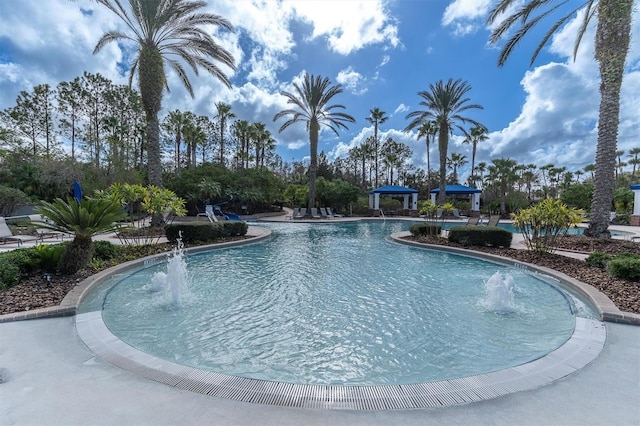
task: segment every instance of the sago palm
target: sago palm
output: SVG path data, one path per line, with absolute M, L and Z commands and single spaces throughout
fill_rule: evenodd
M 338 104 L 328 105 L 332 98 L 343 92 L 341 83 L 332 87 L 330 80 L 326 77 L 310 75 L 306 73 L 301 84 L 294 83 L 295 93 L 284 91 L 280 93 L 287 98 L 287 103 L 293 105 L 293 108 L 280 111 L 274 116 L 273 121 L 289 116 L 279 129 L 280 133 L 294 123 L 304 122 L 309 133 L 310 151 L 309 184 L 309 210 L 315 206 L 316 179 L 317 167 L 317 154 L 320 126 L 325 126 L 338 135 L 338 128 L 347 128 L 345 122 L 354 123 L 355 119 L 351 116 L 338 110 L 345 109 L 343 105 Z
M 94 54 L 99 52 L 104 46 L 111 42 L 131 42 L 137 45 L 137 51 L 129 72 L 129 84 L 133 81 L 134 75 L 138 75 L 139 88 L 147 122 L 147 144 L 149 183 L 158 186 L 162 186 L 162 171 L 158 115 L 162 105 L 163 90 L 168 87 L 165 66 L 173 70 L 178 76 L 191 96 L 194 97 L 194 92 L 186 71 L 178 59 L 182 59 L 197 75 L 200 67 L 230 87 L 230 83 L 227 77 L 217 64 L 219 62 L 235 71 L 234 57 L 229 52 L 216 43 L 210 34 L 210 29 L 201 27 L 212 26 L 232 30 L 232 26 L 226 19 L 214 14 L 199 12 L 208 3 L 204 1 L 174 0 L 128 0 L 128 9 L 123 5 L 123 0 L 95 0 L 118 16 L 125 24 L 129 32 L 109 31 L 100 38 L 94 50 Z
M 595 38 L 595 58 L 598 62 L 601 80 L 600 85 L 600 99 L 593 197 L 591 207 L 589 227 L 584 233 L 594 237 L 608 237 L 609 214 L 613 195 L 615 166 L 615 155 L 619 122 L 620 94 L 626 57 L 629 49 L 633 4 L 634 0 L 592 0 L 580 1 L 558 0 L 527 0 L 521 5 L 521 0 L 500 0 L 488 16 L 489 23 L 494 23 L 501 16 L 516 7 L 515 11 L 503 19 L 492 33 L 490 40 L 492 44 L 496 44 L 512 29 L 517 29 L 503 47 L 498 60 L 498 66 L 503 65 L 515 47 L 526 34 L 540 22 L 549 17 L 560 15 L 558 19 L 547 32 L 534 52 L 531 60 L 532 64 L 541 50 L 556 31 L 563 27 L 582 10 L 581 24 L 579 28 L 574 46 L 574 56 L 590 21 L 595 17 L 598 21 Z
M 50 222 L 39 224 L 43 228 L 74 235 L 73 240 L 62 256 L 60 268 L 64 274 L 73 274 L 88 264 L 92 257 L 93 248 L 92 237 L 97 234 L 116 230 L 116 222 L 126 217 L 126 213 L 122 206 L 107 200 L 90 199 L 86 198 L 78 202 L 74 198 L 69 198 L 65 201 L 59 198 L 50 203 L 45 201 L 37 208 L 37 212 L 47 218 Z
M 444 204 L 446 195 L 446 169 L 449 135 L 456 128 L 464 132 L 462 125 L 468 122 L 479 127 L 483 126 L 478 122 L 461 114 L 470 109 L 484 109 L 481 105 L 467 103 L 471 100 L 465 96 L 471 90 L 471 86 L 466 81 L 449 79 L 446 84 L 441 80 L 434 85 L 430 84 L 429 91 L 421 91 L 417 94 L 424 99 L 419 104 L 427 109 L 417 110 L 409 113 L 405 118 L 413 120 L 406 126 L 405 131 L 409 131 L 420 126 L 426 121 L 433 120 L 438 128 L 439 170 L 439 191 L 438 200 L 439 204 Z

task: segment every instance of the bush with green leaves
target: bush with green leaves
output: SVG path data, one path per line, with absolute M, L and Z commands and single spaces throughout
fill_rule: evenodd
M 200 222 L 196 222 L 172 224 L 166 227 L 166 236 L 169 242 L 175 243 L 182 231 L 182 242 L 187 243 L 204 242 L 202 243 L 214 242 L 230 236 L 238 236 L 245 235 L 248 229 L 246 222 L 238 221 L 227 221 L 218 223 Z
M 513 234 L 510 232 L 500 227 L 488 226 L 465 225 L 463 226 L 455 226 L 449 230 L 448 239 L 449 241 L 468 246 L 488 246 L 509 248 L 511 245 Z
M 635 282 L 640 283 L 640 256 L 628 253 L 620 254 L 612 258 L 607 264 L 607 270 L 611 276 L 622 279 Z
M 0 185 L 0 216 L 7 217 L 12 215 L 14 210 L 18 207 L 29 204 L 30 200 L 27 194 L 20 190 L 15 188 L 3 185 Z
M 119 247 L 113 244 L 108 241 L 95 241 L 93 244 L 93 259 L 108 261 L 114 259 L 118 255 L 119 251 Z
M 606 269 L 607 263 L 611 260 L 611 256 L 605 252 L 595 251 L 584 260 L 588 266 L 595 267 L 602 269 Z
M 20 269 L 17 265 L 13 263 L 8 259 L 4 257 L 0 257 L 0 291 L 11 287 L 17 284 L 20 280 L 21 274 Z
M 57 272 L 60 267 L 60 263 L 63 255 L 66 250 L 69 243 L 64 243 L 60 244 L 40 244 L 30 249 L 30 253 L 32 257 L 37 263 L 39 268 L 47 272 Z
M 440 236 L 442 229 L 442 225 L 438 224 L 424 223 L 417 224 L 412 224 L 409 229 L 410 233 L 414 236 Z
M 529 208 L 521 210 L 518 214 L 511 214 L 513 223 L 522 233 L 525 241 L 529 249 L 537 252 L 546 253 L 553 253 L 556 248 L 556 242 L 559 237 L 567 233 L 568 229 L 581 223 L 582 219 L 582 210 L 567 207 L 565 204 L 558 200 L 552 199 L 546 199 Z

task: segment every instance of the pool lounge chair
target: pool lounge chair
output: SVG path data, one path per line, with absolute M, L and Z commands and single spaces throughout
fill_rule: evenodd
M 4 217 L 0 216 L 0 240 L 5 244 L 8 242 L 17 242 L 19 247 L 23 242 L 28 241 L 36 241 L 39 239 L 33 236 L 19 235 L 14 235 L 11 230 L 7 225 Z
M 328 209 L 323 207 L 321 208 L 320 209 L 320 213 L 323 218 L 332 219 L 333 217 L 333 215 L 329 213 Z
M 305 217 L 307 208 L 302 207 L 304 208 L 300 208 L 298 214 L 293 216 L 293 219 L 302 219 Z
M 500 220 L 500 215 L 491 215 L 488 221 L 487 226 L 496 226 L 499 224 Z
M 469 217 L 469 219 L 467 221 L 466 225 L 478 225 L 480 220 L 480 217 L 478 216 L 474 217 Z
M 326 207 L 326 209 L 327 213 L 330 218 L 339 217 L 345 217 L 341 214 L 333 213 L 331 208 L 330 207 Z
M 291 214 L 286 216 L 286 219 L 292 219 L 296 218 L 297 215 L 298 217 L 300 210 L 300 208 L 296 207 L 294 207 L 291 213 Z
M 321 217 L 319 213 L 317 208 L 311 208 L 311 214 L 312 218 L 316 219 L 320 219 Z

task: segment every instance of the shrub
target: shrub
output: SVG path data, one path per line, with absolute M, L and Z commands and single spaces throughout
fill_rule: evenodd
M 410 233 L 414 236 L 423 236 L 427 235 L 440 236 L 442 229 L 442 225 L 426 223 L 421 223 L 419 224 L 412 224 L 409 229 Z
M 37 260 L 38 266 L 41 269 L 48 272 L 54 272 L 59 270 L 60 260 L 68 245 L 68 244 L 39 245 L 33 248 L 33 259 Z
M 108 241 L 93 241 L 93 259 L 107 261 L 111 260 L 118 255 L 118 247 Z
M 35 270 L 39 268 L 39 260 L 33 255 L 34 251 L 34 248 L 22 248 L 3 253 L 0 256 L 1 259 L 5 260 L 10 263 L 16 265 L 21 272 L 30 272 Z
M 450 229 L 448 237 L 449 241 L 461 244 L 467 246 L 486 246 L 503 247 L 507 248 L 511 246 L 512 237 L 512 233 L 500 227 L 486 226 L 467 225 L 465 226 L 457 226 Z
M 555 243 L 558 237 L 565 234 L 571 226 L 575 226 L 582 221 L 582 211 L 574 208 L 568 208 L 565 204 L 558 200 L 550 199 L 546 199 L 529 208 L 521 210 L 519 214 L 512 214 L 513 223 L 522 233 L 526 243 L 529 249 L 537 252 L 552 253 L 555 249 Z
M 248 229 L 246 222 L 234 221 L 210 223 L 205 222 L 197 223 L 181 223 L 168 225 L 166 228 L 166 236 L 169 242 L 176 242 L 181 230 L 183 243 L 204 242 L 213 242 L 225 237 L 245 235 Z
M 630 254 L 622 254 L 616 256 L 607 263 L 607 270 L 611 276 L 629 281 L 640 282 L 640 257 Z
M 596 267 L 602 269 L 606 269 L 608 263 L 612 256 L 604 252 L 595 251 L 584 260 L 588 266 Z
M 0 291 L 18 284 L 20 277 L 20 271 L 19 267 L 8 259 L 3 256 L 0 260 Z

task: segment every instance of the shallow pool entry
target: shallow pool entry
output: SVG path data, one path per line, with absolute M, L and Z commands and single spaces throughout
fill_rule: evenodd
M 168 303 L 162 292 L 154 291 L 154 274 L 171 274 L 165 262 L 130 273 L 110 289 L 104 298 L 102 317 L 109 330 L 126 344 L 159 358 L 202 370 L 251 379 L 305 385 L 354 386 L 406 385 L 478 375 L 524 364 L 542 357 L 563 345 L 575 333 L 576 321 L 572 299 L 539 276 L 520 269 L 468 257 L 394 244 L 384 238 L 409 226 L 399 222 L 362 222 L 334 224 L 263 224 L 274 232 L 271 239 L 263 243 L 187 256 L 184 260 L 190 277 L 187 297 L 180 297 L 180 306 Z

